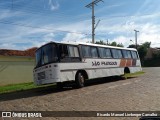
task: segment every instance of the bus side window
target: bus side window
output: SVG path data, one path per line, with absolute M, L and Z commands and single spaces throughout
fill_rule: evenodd
M 136 51 L 131 51 L 132 57 L 134 59 L 138 59 L 138 56 Z
M 69 53 L 70 53 L 69 57 L 79 57 L 78 47 L 74 46 L 70 46 L 68 47 L 69 49 Z
M 59 47 L 60 55 L 61 60 L 62 59 L 69 56 L 68 52 L 67 45 L 60 45 Z
M 115 49 L 111 49 L 113 56 L 113 58 L 122 58 L 122 54 L 121 50 Z
M 108 58 L 112 58 L 111 52 L 109 48 L 106 48 L 105 51 L 105 57 Z
M 117 50 L 118 58 L 122 58 L 122 54 L 121 50 Z
M 116 49 L 111 49 L 113 57 L 114 58 L 118 58 L 117 52 Z
M 96 47 L 91 47 L 91 52 L 92 58 L 98 58 L 98 52 Z
M 127 50 L 122 50 L 122 51 L 124 58 L 132 58 L 131 55 L 131 51 Z
M 123 56 L 124 58 L 128 58 L 127 51 L 126 50 L 122 50 Z
M 83 57 L 91 57 L 91 55 L 90 46 L 82 46 L 82 53 Z
M 131 53 L 131 51 L 127 51 L 128 58 L 132 58 Z
M 104 56 L 104 48 L 98 48 L 100 57 L 103 58 L 104 58 L 105 54 Z

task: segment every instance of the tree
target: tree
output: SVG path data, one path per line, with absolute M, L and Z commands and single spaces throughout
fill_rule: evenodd
M 118 46 L 116 47 L 123 47 L 125 46 L 121 43 L 116 45 Z
M 96 41 L 95 45 L 96 44 L 104 45 L 115 46 L 119 47 L 123 47 L 125 46 L 121 43 L 116 44 L 118 43 L 114 41 L 114 42 L 107 44 L 102 40 L 99 41 Z
M 141 60 L 143 66 L 145 56 L 146 56 L 148 49 L 149 47 L 150 49 L 151 42 L 146 42 L 141 45 L 137 47 L 139 48 L 137 49 L 139 54 L 139 56 Z
M 95 44 L 106 45 L 108 45 L 102 40 L 98 41 L 97 40 Z
M 147 48 L 147 49 L 150 48 L 151 42 L 146 42 L 141 45 L 137 45 L 137 49 L 138 48 L 141 46 L 143 46 Z M 136 45 L 134 44 L 132 44 L 127 47 L 129 48 L 136 48 Z
M 136 48 L 136 45 L 134 44 L 132 44 L 127 47 L 129 48 Z
M 147 49 L 150 48 L 151 42 L 146 42 L 142 44 L 144 45 L 143 46 L 147 48 Z
M 138 52 L 141 60 L 144 60 L 145 55 L 146 57 L 147 51 L 147 47 L 143 45 L 142 45 L 138 48 Z
M 108 45 L 112 46 L 123 47 L 125 46 L 121 43 L 118 43 L 114 41 L 115 42 L 113 42 L 110 44 Z
M 110 44 L 108 45 L 113 46 L 117 46 L 117 43 L 115 41 Z

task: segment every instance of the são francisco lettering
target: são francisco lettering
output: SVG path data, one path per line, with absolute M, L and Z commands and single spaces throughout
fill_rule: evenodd
M 117 65 L 117 62 L 109 62 L 101 61 L 103 62 L 95 61 L 93 63 L 92 61 L 92 66 L 98 66 L 103 65 L 101 66 L 110 65 Z

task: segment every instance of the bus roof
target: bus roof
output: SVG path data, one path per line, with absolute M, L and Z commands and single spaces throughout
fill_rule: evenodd
M 61 44 L 74 45 L 78 45 L 76 46 L 81 45 L 95 46 L 100 47 L 113 48 L 120 49 L 129 50 L 138 51 L 134 48 L 128 48 L 118 47 L 106 45 L 95 44 L 91 43 L 77 42 L 58 42 L 54 41 L 56 42 L 50 42 L 45 44 L 40 47 L 38 48 L 40 48 L 48 44 L 54 43 L 57 44 Z

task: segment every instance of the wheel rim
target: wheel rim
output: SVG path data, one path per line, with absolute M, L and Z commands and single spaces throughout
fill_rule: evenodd
M 83 84 L 84 84 L 84 78 L 81 74 L 80 76 L 80 83 Z

